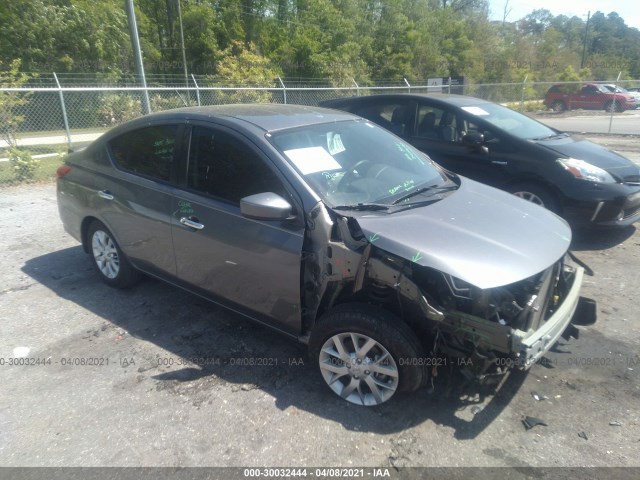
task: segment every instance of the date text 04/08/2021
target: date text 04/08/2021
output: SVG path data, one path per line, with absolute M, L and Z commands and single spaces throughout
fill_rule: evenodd
M 296 478 L 300 477 L 333 478 L 356 478 L 379 477 L 391 477 L 389 468 L 328 468 L 316 468 L 312 469 L 304 468 L 247 468 L 243 470 L 243 476 L 247 478 Z

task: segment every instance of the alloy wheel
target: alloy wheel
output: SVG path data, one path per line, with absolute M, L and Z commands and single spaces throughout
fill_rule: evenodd
M 540 197 L 535 194 L 531 192 L 523 191 L 519 191 L 521 192 L 513 192 L 514 195 L 525 200 L 533 203 L 542 207 L 546 207 L 544 202 Z
M 328 386 L 337 394 L 349 402 L 359 405 L 371 406 L 380 404 L 390 399 L 398 388 L 399 374 L 395 360 L 386 348 L 374 339 L 362 334 L 351 332 L 345 332 L 334 335 L 326 340 L 320 351 L 319 362 L 321 373 Z
M 110 279 L 114 279 L 117 277 L 120 270 L 120 262 L 118 252 L 115 243 L 107 233 L 101 230 L 96 230 L 92 237 L 92 248 L 94 259 L 98 268 L 103 275 Z

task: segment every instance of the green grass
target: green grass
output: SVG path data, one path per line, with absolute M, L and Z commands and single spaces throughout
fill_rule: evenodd
M 31 155 L 47 154 L 56 153 L 63 153 L 67 151 L 67 144 L 52 144 L 50 145 L 40 145 L 25 147 L 18 147 L 22 150 L 28 150 Z M 9 156 L 8 148 L 0 148 L 0 158 L 5 158 Z
M 542 100 L 527 100 L 523 102 L 517 101 L 502 103 L 506 106 L 514 110 L 518 111 L 522 111 L 529 112 L 534 111 L 545 110 L 546 108 L 544 105 Z
M 63 162 L 60 156 L 41 158 L 39 164 L 34 174 L 33 179 L 25 182 L 18 182 L 15 177 L 12 166 L 9 162 L 0 162 L 0 186 L 4 187 L 5 186 L 16 185 L 20 183 L 32 183 L 46 181 L 52 181 L 55 177 L 55 173 L 57 169 Z

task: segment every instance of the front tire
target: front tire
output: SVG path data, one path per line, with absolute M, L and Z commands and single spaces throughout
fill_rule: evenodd
M 87 235 L 94 266 L 99 274 L 102 280 L 108 285 L 115 288 L 126 288 L 131 286 L 139 280 L 140 275 L 125 257 L 110 231 L 100 221 L 93 221 L 89 227 Z
M 605 111 L 610 113 L 613 112 L 620 112 L 624 111 L 620 103 L 616 100 L 617 101 L 612 101 L 608 102 L 605 106 Z
M 509 190 L 513 195 L 538 205 L 551 211 L 557 214 L 561 214 L 562 209 L 560 203 L 554 194 L 544 187 L 534 183 L 523 183 L 512 186 Z
M 321 376 L 332 391 L 349 402 L 357 405 L 374 406 L 388 401 L 399 392 L 412 391 L 423 385 L 427 375 L 423 362 L 424 356 L 421 344 L 409 327 L 390 313 L 365 304 L 343 304 L 331 310 L 320 319 L 311 335 L 309 349 L 313 361 L 317 362 Z

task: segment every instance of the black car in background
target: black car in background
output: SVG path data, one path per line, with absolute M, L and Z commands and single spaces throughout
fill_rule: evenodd
M 586 140 L 579 140 L 501 105 L 475 98 L 455 95 L 385 94 L 379 95 L 336 99 L 322 102 L 322 106 L 347 111 L 368 119 L 382 126 L 408 141 L 447 169 L 476 180 L 502 189 L 547 208 L 561 215 L 575 227 L 606 226 L 626 226 L 640 220 L 640 166 L 616 153 Z

